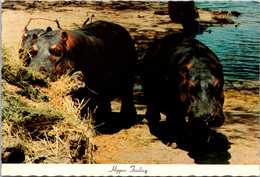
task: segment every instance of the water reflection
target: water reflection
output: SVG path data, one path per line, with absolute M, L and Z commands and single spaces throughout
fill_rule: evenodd
M 258 7 L 259 7 L 259 2 L 236 2 L 232 1 L 228 2 L 196 2 L 196 6 L 199 8 L 207 8 L 213 10 L 221 10 L 230 12 L 235 10 L 243 13 L 238 17 L 232 17 L 232 19 L 235 23 L 235 24 L 223 26 L 224 27 L 211 27 L 206 30 L 212 33 L 205 32 L 201 35 L 197 35 L 196 38 L 208 46 L 212 50 L 215 52 L 221 61 L 224 67 L 224 74 L 226 80 L 259 80 L 259 55 L 260 49 L 259 45 L 260 35 L 259 28 L 260 30 L 259 19 L 260 15 Z

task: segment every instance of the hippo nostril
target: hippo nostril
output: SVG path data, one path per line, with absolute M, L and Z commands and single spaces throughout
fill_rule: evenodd
M 205 122 L 209 121 L 212 117 L 212 114 L 208 114 L 210 115 L 204 115 L 200 116 L 200 119 L 204 121 Z
M 42 67 L 40 67 L 39 71 L 43 72 L 47 72 L 45 71 L 47 70 Z
M 19 49 L 19 53 L 23 53 L 24 51 L 24 49 Z

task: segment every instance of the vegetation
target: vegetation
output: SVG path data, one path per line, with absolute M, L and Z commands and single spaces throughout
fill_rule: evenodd
M 90 114 L 84 117 L 81 116 L 80 111 L 86 103 L 86 101 L 74 101 L 69 93 L 77 88 L 77 83 L 69 75 L 65 75 L 56 82 L 51 82 L 48 74 L 36 71 L 32 68 L 24 67 L 21 61 L 18 57 L 18 53 L 16 49 L 3 47 L 2 50 L 2 162 L 31 163 L 95 163 L 92 153 L 94 147 L 92 139 L 95 133 Z M 16 158 L 11 157 L 15 149 L 19 149 L 20 154 L 25 154 L 21 156 L 16 155 Z

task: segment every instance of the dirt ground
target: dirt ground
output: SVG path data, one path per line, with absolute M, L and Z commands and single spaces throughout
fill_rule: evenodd
M 214 131 L 216 137 L 222 137 L 222 142 L 216 141 L 216 145 L 221 146 L 221 142 L 226 146 L 220 150 L 215 150 L 205 154 L 200 154 L 177 148 L 176 149 L 169 147 L 150 134 L 145 117 L 146 107 L 140 101 L 135 103 L 140 119 L 140 123 L 128 129 L 123 129 L 117 132 L 108 134 L 100 134 L 94 138 L 97 149 L 94 153 L 95 160 L 99 163 L 104 164 L 108 164 L 112 163 L 119 164 L 197 164 L 203 163 L 236 164 L 259 164 L 259 107 L 258 82 L 246 84 L 242 83 L 235 85 L 225 84 L 225 99 L 224 110 L 226 117 L 226 121 L 224 125 Z M 181 24 L 176 24 L 171 22 L 167 11 L 167 3 L 159 2 L 131 2 L 127 3 L 117 2 L 83 2 L 71 3 L 43 2 L 34 4 L 30 3 L 9 2 L 2 4 L 2 46 L 10 46 L 19 47 L 21 41 L 22 31 L 30 18 L 46 18 L 54 20 L 57 19 L 63 29 L 75 29 L 81 26 L 85 20 L 89 15 L 94 14 L 93 21 L 98 20 L 104 20 L 117 23 L 125 27 L 130 33 L 135 41 L 139 56 L 142 56 L 144 52 L 147 48 L 147 44 L 156 36 L 161 37 L 174 31 L 179 31 L 183 28 Z M 53 29 L 57 29 L 56 24 L 52 22 L 43 20 L 34 20 L 29 24 L 28 29 L 52 27 Z M 219 25 L 213 17 L 213 13 L 205 10 L 199 10 L 201 23 L 207 26 L 207 23 Z M 114 101 L 112 105 L 115 112 L 120 110 L 120 101 Z M 141 93 L 136 92 L 138 98 Z

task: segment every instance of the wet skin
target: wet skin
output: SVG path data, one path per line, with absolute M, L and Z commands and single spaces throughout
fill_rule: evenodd
M 147 116 L 151 133 L 160 137 L 159 124 L 161 112 L 167 116 L 168 127 L 175 137 L 178 134 L 186 133 L 187 125 L 202 125 L 206 127 L 220 127 L 224 122 L 224 116 L 222 108 L 224 101 L 223 86 L 224 80 L 223 75 L 222 66 L 217 57 L 212 51 L 203 44 L 191 37 L 185 36 L 181 34 L 174 34 L 154 42 L 149 49 L 144 58 L 144 72 L 142 77 L 144 92 L 147 103 Z

